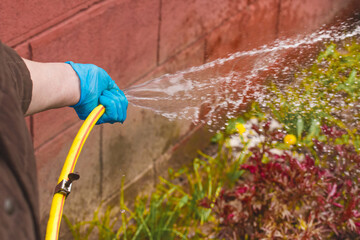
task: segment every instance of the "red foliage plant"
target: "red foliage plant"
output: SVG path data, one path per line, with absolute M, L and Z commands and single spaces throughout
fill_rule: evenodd
M 201 206 L 211 208 L 216 214 L 220 226 L 218 234 L 218 239 L 360 239 L 360 209 L 359 204 L 360 158 L 353 145 L 349 144 L 336 145 L 334 140 L 345 133 L 334 127 L 322 126 L 322 132 L 328 141 L 313 140 L 314 144 L 311 151 L 304 147 L 290 150 L 272 151 L 274 141 L 278 141 L 282 134 L 277 130 L 270 131 L 268 124 L 264 124 L 261 130 L 259 126 L 253 125 L 253 130 L 261 132 L 265 139 L 260 145 L 248 150 L 253 154 L 241 168 L 246 172 L 239 180 L 236 186 L 231 189 L 223 189 L 215 201 L 211 204 L 206 198 L 201 201 Z M 315 153 L 321 164 L 315 164 Z

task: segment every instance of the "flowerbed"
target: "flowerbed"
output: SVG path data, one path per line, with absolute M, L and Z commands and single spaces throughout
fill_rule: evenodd
M 93 220 L 72 224 L 66 220 L 75 239 L 87 239 L 96 233 L 99 239 L 360 239 L 360 134 L 359 116 L 360 78 L 360 43 L 355 40 L 337 45 L 331 43 L 318 57 L 312 66 L 296 74 L 294 82 L 288 86 L 269 85 L 269 100 L 265 104 L 253 103 L 250 110 L 238 118 L 230 120 L 224 132 L 217 132 L 212 141 L 217 151 L 213 154 L 200 152 L 193 164 L 176 171 L 169 169 L 169 179 L 160 178 L 161 182 L 150 196 L 138 196 L 133 210 L 125 206 L 122 193 L 120 207 L 123 211 L 116 213 L 109 208 L 102 216 L 95 212 Z

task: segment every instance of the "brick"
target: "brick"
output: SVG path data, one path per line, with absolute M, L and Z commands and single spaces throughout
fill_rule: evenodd
M 32 40 L 31 44 L 33 51 L 33 59 L 39 61 L 64 61 L 71 60 L 75 62 L 86 63 L 92 63 L 104 68 L 117 83 L 121 87 L 140 77 L 155 67 L 156 63 L 156 51 L 157 41 L 158 19 L 159 10 L 153 6 L 158 5 L 158 0 L 127 0 L 125 1 L 106 1 L 93 7 L 87 11 L 83 12 L 42 34 Z
M 80 122 L 80 121 L 76 113 L 72 108 L 68 107 L 69 108 L 62 108 L 49 110 L 39 113 L 33 115 L 34 146 L 35 150 L 48 141 L 60 134 L 67 129 L 75 124 Z
M 198 66 L 204 64 L 205 47 L 205 43 L 204 39 L 200 39 L 200 40 L 190 45 L 186 48 L 179 52 L 175 55 L 168 59 L 160 65 L 135 82 L 131 83 L 129 87 L 133 87 L 133 86 L 147 82 L 157 78 L 161 77 L 166 74 L 175 74 L 176 72 L 185 70 L 190 68 L 194 66 Z M 125 90 L 126 93 L 126 87 Z
M 153 161 L 166 151 L 168 147 L 175 143 L 179 137 L 180 129 L 180 125 L 175 121 L 170 121 L 163 117 L 155 114 L 151 111 L 134 107 L 130 105 L 128 111 L 128 117 L 123 125 L 118 124 L 114 125 L 105 125 L 103 135 L 103 187 L 103 195 L 105 199 L 108 197 L 119 193 L 121 181 L 121 177 L 125 176 L 125 181 L 127 185 L 139 176 L 147 173 L 153 166 Z
M 257 1 L 239 13 L 221 26 L 210 33 L 207 39 L 206 58 L 208 62 L 218 58 L 228 56 L 226 55 L 240 51 L 252 50 L 252 49 L 273 41 L 276 37 L 277 22 L 278 14 L 278 8 L 279 0 L 271 0 L 267 1 Z
M 225 20 L 247 6 L 248 1 L 244 0 L 236 1 L 229 0 L 219 1 L 197 0 L 185 0 L 183 1 L 173 0 L 162 1 L 161 29 L 160 30 L 160 64 L 168 58 L 176 54 L 179 50 L 183 49 L 188 45 L 196 41 L 203 36 L 208 33 L 214 28 L 219 25 Z
M 64 213 L 71 219 L 82 219 L 89 214 L 93 213 L 100 203 L 100 163 L 99 158 L 100 154 L 99 150 L 100 142 L 100 128 L 95 126 L 85 143 L 76 165 L 75 172 L 80 172 L 80 179 L 73 184 L 72 191 L 65 204 Z M 40 214 L 42 233 L 44 236 L 54 189 L 56 185 L 63 165 L 73 140 L 81 124 L 76 124 L 75 126 L 65 131 L 50 142 L 38 149 L 35 153 L 37 163 L 40 205 Z M 67 225 L 62 220 L 62 226 Z
M 43 0 L 21 1 L 4 0 L 0 2 L 0 19 L 1 17 L 0 26 L 0 39 L 9 45 L 13 46 L 18 44 L 28 38 L 58 23 L 79 11 L 88 7 L 96 1 L 96 0 L 49 1 Z
M 348 8 L 355 9 L 359 9 L 360 5 L 359 1 L 355 0 L 345 0 L 341 1 L 333 0 L 310 0 L 298 1 L 293 0 L 289 1 L 281 1 L 281 8 L 279 20 L 279 36 L 288 37 L 297 34 L 304 34 L 312 32 L 323 25 L 331 23 L 335 18 L 343 15 L 344 14 L 349 16 L 351 12 Z
M 161 71 L 157 71 L 158 75 L 163 74 L 175 74 L 176 72 L 185 70 L 191 68 L 189 67 L 199 66 L 203 64 L 204 63 L 205 49 L 205 39 L 201 39 L 197 41 L 188 46 L 177 54 L 171 57 L 157 69 Z

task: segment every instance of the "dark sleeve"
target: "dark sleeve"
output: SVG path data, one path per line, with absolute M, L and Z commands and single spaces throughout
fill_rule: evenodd
M 21 108 L 24 114 L 25 114 L 30 104 L 31 99 L 32 95 L 32 81 L 30 77 L 30 73 L 21 57 L 12 49 L 5 45 L 0 42 L 0 46 L 1 50 L 0 49 L 1 56 L 3 63 L 0 67 L 4 68 L 9 69 L 10 75 L 8 79 L 10 81 L 6 84 L 12 84 L 16 91 L 18 99 L 21 105 Z M 4 69 L 0 69 L 0 71 L 4 71 Z
M 25 64 L 15 51 L 6 46 L 0 42 L 0 239 L 20 239 L 35 240 L 40 239 L 38 191 L 35 158 L 31 138 L 24 119 L 24 114 L 28 108 L 30 103 L 32 92 L 32 82 L 28 71 Z

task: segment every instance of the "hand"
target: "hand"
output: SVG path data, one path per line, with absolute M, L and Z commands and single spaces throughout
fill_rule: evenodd
M 107 123 L 124 122 L 126 118 L 126 113 L 128 105 L 128 102 L 123 92 L 118 87 L 116 84 L 107 73 L 106 71 L 92 64 L 80 64 L 69 61 L 65 63 L 70 64 L 77 74 L 80 80 L 80 89 L 81 93 L 79 102 L 75 105 L 73 107 L 81 120 L 85 119 L 95 107 L 101 104 L 105 107 L 105 113 L 96 124 Z

